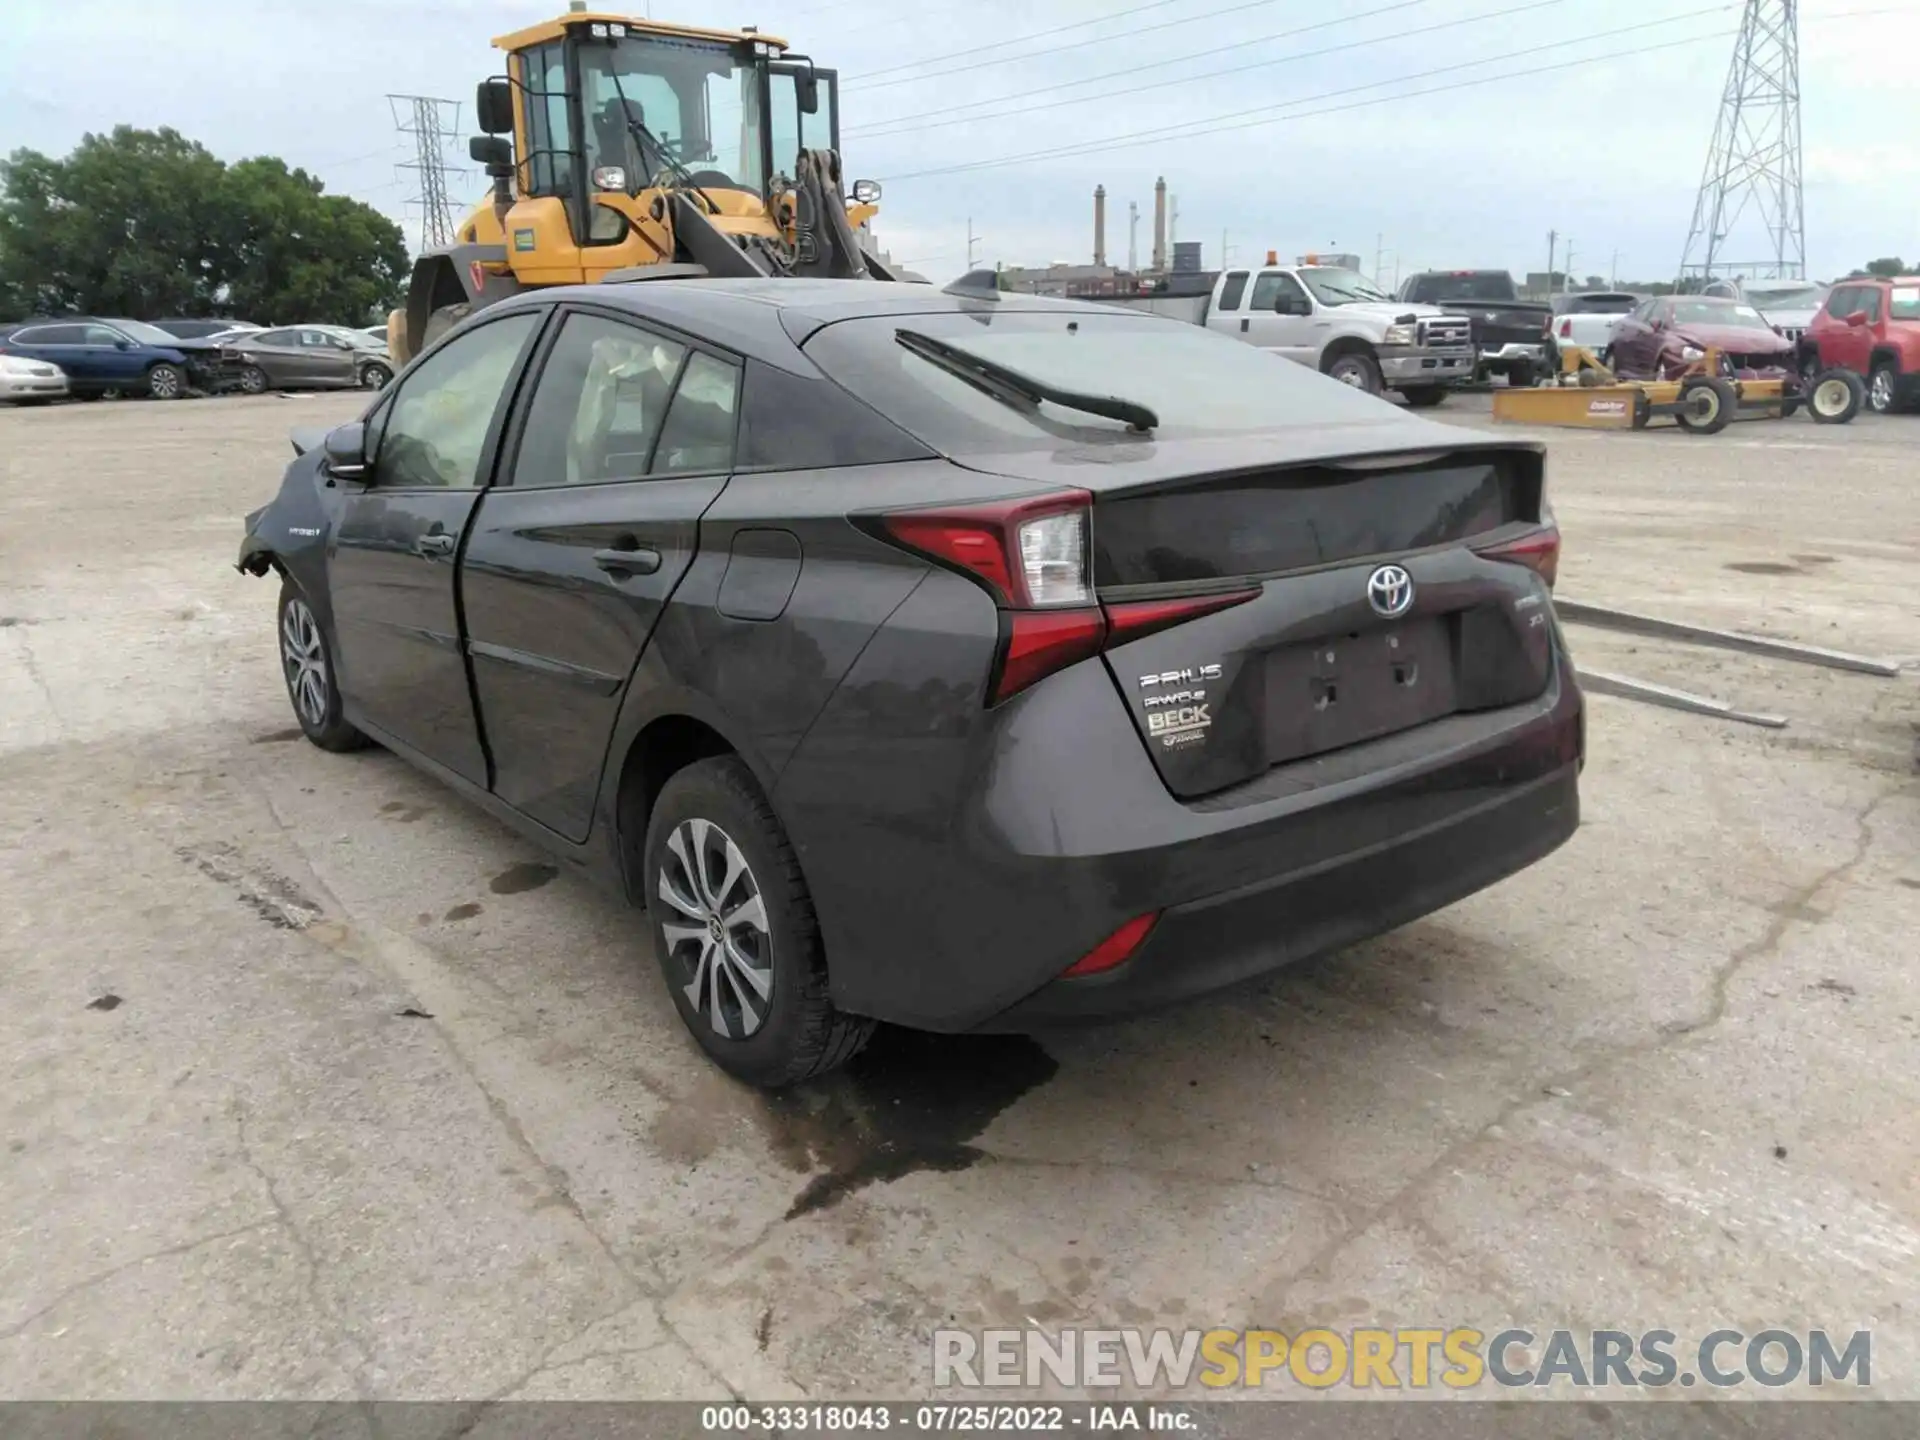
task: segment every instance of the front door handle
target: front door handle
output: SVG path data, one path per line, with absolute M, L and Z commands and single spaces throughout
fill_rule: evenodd
M 636 546 L 628 548 L 604 549 L 595 551 L 592 557 L 595 564 L 604 571 L 617 574 L 654 574 L 660 567 L 662 557 L 656 549 Z
M 455 535 L 438 532 L 434 532 L 418 536 L 413 547 L 418 554 L 427 557 L 452 555 L 458 539 Z

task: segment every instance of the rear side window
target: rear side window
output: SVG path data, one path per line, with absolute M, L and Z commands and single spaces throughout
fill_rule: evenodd
M 686 346 L 625 322 L 587 313 L 569 314 L 540 374 L 509 482 L 518 488 L 599 483 L 635 479 L 645 476 L 689 351 Z
M 707 354 L 695 353 L 688 359 L 659 436 L 652 467 L 654 474 L 709 473 L 731 469 L 735 446 L 739 381 L 737 368 Z
M 1228 273 L 1222 288 L 1218 308 L 1224 311 L 1238 309 L 1245 291 L 1249 272 L 1237 271 Z
M 1920 320 L 1920 286 L 1907 285 L 1891 287 L 1890 295 L 1890 319 L 1904 321 Z
M 75 345 L 85 343 L 85 327 L 70 325 L 51 326 L 31 327 L 15 332 L 11 338 L 14 343 L 26 345 Z

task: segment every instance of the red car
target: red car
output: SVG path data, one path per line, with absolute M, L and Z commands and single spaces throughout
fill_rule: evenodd
M 1792 377 L 1797 371 L 1795 345 L 1776 332 L 1755 307 L 1736 299 L 1701 296 L 1666 296 L 1647 299 L 1620 321 L 1614 330 L 1606 361 L 1624 379 L 1676 379 L 1713 347 L 1724 353 L 1726 378 L 1751 379 Z
M 1856 372 L 1867 381 L 1867 403 L 1875 412 L 1888 413 L 1920 407 L 1920 277 L 1880 278 L 1866 277 L 1837 283 L 1801 340 L 1803 368 L 1820 369 L 1839 367 Z

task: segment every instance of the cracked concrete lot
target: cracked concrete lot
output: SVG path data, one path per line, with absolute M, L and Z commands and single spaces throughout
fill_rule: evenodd
M 0 414 L 0 1398 L 918 1397 L 929 1393 L 934 1326 L 1418 1326 L 1873 1330 L 1873 1394 L 1920 1399 L 1920 785 L 1914 776 L 1916 673 L 1885 680 L 1573 630 L 1578 659 L 1788 715 L 1776 734 L 1596 697 L 1580 835 L 1538 868 L 1391 936 L 1173 1013 L 1032 1040 L 885 1037 L 855 1070 L 772 1100 L 724 1080 L 681 1034 L 636 919 L 389 754 L 326 755 L 300 740 L 274 665 L 273 587 L 230 570 L 244 512 L 270 497 L 294 426 L 345 419 L 355 397 L 81 405 Z M 1913 420 L 1864 418 L 1849 428 L 1748 424 L 1715 441 L 1670 434 L 1551 434 L 1552 494 L 1567 538 L 1561 593 L 1920 661 Z M 1442 413 L 1481 424 L 1484 398 Z

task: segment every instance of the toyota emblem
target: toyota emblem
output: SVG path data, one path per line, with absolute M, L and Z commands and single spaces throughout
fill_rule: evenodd
M 1372 572 L 1367 583 L 1367 598 L 1372 609 L 1382 617 L 1392 619 L 1404 615 L 1411 607 L 1414 596 L 1413 582 L 1405 569 L 1396 565 L 1382 565 Z

